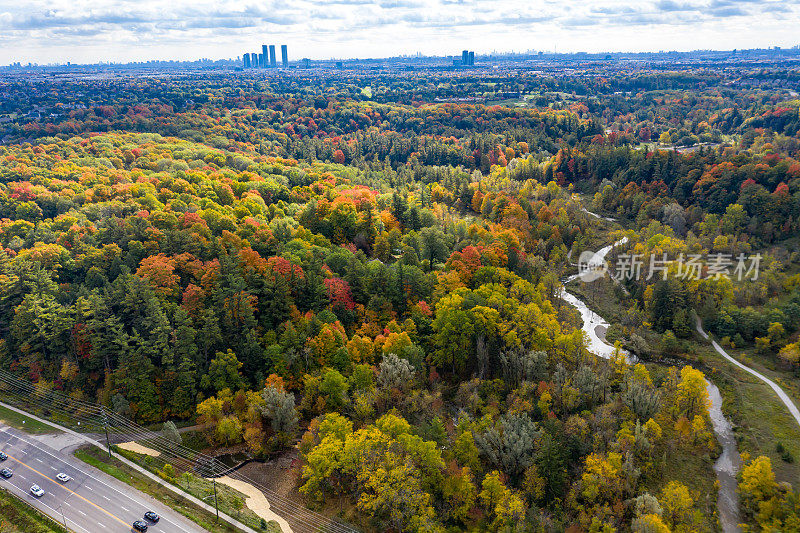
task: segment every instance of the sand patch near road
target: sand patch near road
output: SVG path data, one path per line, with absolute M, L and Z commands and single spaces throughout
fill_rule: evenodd
M 274 521 L 278 523 L 284 533 L 293 533 L 288 523 L 281 517 L 271 510 L 269 502 L 262 492 L 252 485 L 245 482 L 233 479 L 227 476 L 217 477 L 217 482 L 222 483 L 246 495 L 245 505 L 263 519 L 269 521 Z
M 161 455 L 159 451 L 146 447 L 135 442 L 132 441 L 115 445 L 122 449 L 139 454 L 157 457 Z

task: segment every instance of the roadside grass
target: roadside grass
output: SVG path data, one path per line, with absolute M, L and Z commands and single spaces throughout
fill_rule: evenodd
M 24 431 L 28 433 L 35 434 L 54 433 L 59 431 L 55 428 L 1 406 L 0 405 L 0 421 L 10 426 Z
M 4 533 L 68 533 L 65 528 L 50 518 L 16 497 L 4 489 L 0 489 L 0 530 Z
M 201 508 L 186 499 L 182 498 L 118 460 L 110 457 L 98 449 L 93 447 L 76 451 L 75 457 L 155 498 L 212 533 L 223 533 L 240 531 L 222 520 L 218 522 L 214 513 Z M 259 531 L 266 531 L 272 533 L 280 533 L 280 528 L 276 523 L 264 521 L 244 505 L 246 499 L 245 495 L 220 483 L 216 483 L 217 499 L 220 511 Z M 186 478 L 180 476 L 174 480 L 166 480 L 181 490 L 190 494 L 213 506 L 214 502 L 213 482 L 189 473 Z M 157 475 L 164 464 L 163 460 L 118 449 L 117 452 Z M 241 508 L 237 511 L 237 502 L 241 503 Z

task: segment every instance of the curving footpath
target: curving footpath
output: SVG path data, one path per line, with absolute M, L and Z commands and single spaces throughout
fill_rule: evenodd
M 736 360 L 724 351 L 717 342 L 712 339 L 703 329 L 699 316 L 696 319 L 696 328 L 699 334 L 705 339 L 710 341 L 715 350 L 727 360 L 756 377 L 771 387 L 786 406 L 798 424 L 800 426 L 800 411 L 787 394 L 775 382 L 758 372 Z

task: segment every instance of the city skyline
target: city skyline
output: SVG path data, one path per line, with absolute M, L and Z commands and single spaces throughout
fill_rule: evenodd
M 486 0 L 438 0 L 427 4 L 416 0 L 334 0 L 324 8 L 303 0 L 293 3 L 271 2 L 257 6 L 240 2 L 189 2 L 177 0 L 164 8 L 150 1 L 73 3 L 35 1 L 22 7 L 6 0 L 0 1 L 0 63 L 68 63 L 125 62 L 168 59 L 193 60 L 203 57 L 222 59 L 241 57 L 242 43 L 263 41 L 292 43 L 293 58 L 340 59 L 410 55 L 449 56 L 466 46 L 478 54 L 533 50 L 568 52 L 637 52 L 642 51 L 790 47 L 799 43 L 794 28 L 800 20 L 800 2 L 710 0 L 701 2 L 668 0 L 641 2 L 633 6 L 623 2 L 566 2 L 505 0 L 488 4 Z
M 373 64 L 387 62 L 394 65 L 411 64 L 422 61 L 418 66 L 435 68 L 448 67 L 483 67 L 516 64 L 520 62 L 541 61 L 601 60 L 670 61 L 680 58 L 729 60 L 734 59 L 752 60 L 765 54 L 775 57 L 797 57 L 800 53 L 800 44 L 789 47 L 773 46 L 735 49 L 696 49 L 684 51 L 671 50 L 647 51 L 621 51 L 577 52 L 531 50 L 519 52 L 481 52 L 462 50 L 440 55 L 402 54 L 381 57 L 315 58 L 293 56 L 289 62 L 287 45 L 281 44 L 280 64 L 276 56 L 273 63 L 269 51 L 270 45 L 260 45 L 255 48 L 266 52 L 251 52 L 246 50 L 238 56 L 209 58 L 201 57 L 182 59 L 172 57 L 131 61 L 117 60 L 80 63 L 71 61 L 42 63 L 13 60 L 5 64 L 0 63 L 0 68 L 32 68 L 135 66 L 156 65 L 175 65 L 224 66 L 248 69 L 269 69 L 310 68 L 314 66 L 332 65 L 340 69 L 344 65 Z

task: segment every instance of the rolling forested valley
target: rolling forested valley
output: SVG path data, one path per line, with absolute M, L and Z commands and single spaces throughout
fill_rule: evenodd
M 99 406 L 148 429 L 188 428 L 183 445 L 210 454 L 237 452 L 249 458 L 248 472 L 299 505 L 363 531 L 716 532 L 726 518 L 742 525 L 742 531 L 800 532 L 800 425 L 769 385 L 743 368 L 755 369 L 800 406 L 800 108 L 798 71 L 692 69 L 619 72 L 589 65 L 565 75 L 505 70 L 467 72 L 297 72 L 274 75 L 219 69 L 171 76 L 6 76 L 0 82 L 0 216 L 0 369 L 45 394 Z M 717 421 L 729 421 L 736 468 L 727 487 L 715 465 L 723 452 Z M 585 254 L 606 248 L 608 273 L 590 280 L 580 274 Z M 158 475 L 179 485 L 182 466 L 164 463 Z M 258 469 L 285 458 L 292 464 L 275 477 Z M 591 329 L 583 311 L 608 322 Z

